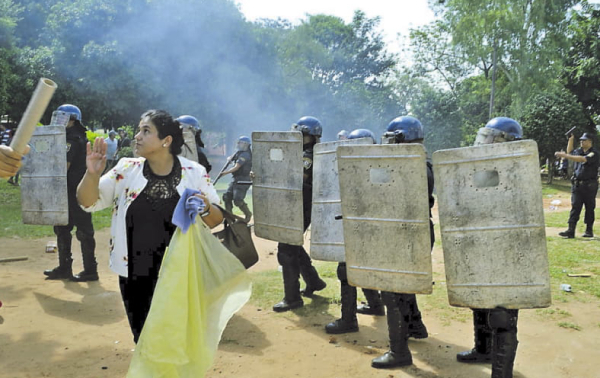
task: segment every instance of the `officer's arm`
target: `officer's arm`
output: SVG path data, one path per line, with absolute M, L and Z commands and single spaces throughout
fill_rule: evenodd
M 572 134 L 569 136 L 567 148 L 566 152 L 569 154 L 573 151 L 574 147 L 574 135 Z
M 242 166 L 242 164 L 238 162 L 237 162 L 235 166 L 228 170 L 221 173 L 223 174 L 220 175 L 225 176 L 223 175 L 229 174 L 235 172 L 241 168 Z

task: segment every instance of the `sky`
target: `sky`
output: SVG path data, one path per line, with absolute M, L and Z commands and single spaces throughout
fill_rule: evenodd
M 347 23 L 351 22 L 355 10 L 362 10 L 370 19 L 377 16 L 381 18 L 379 30 L 382 34 L 388 46 L 389 51 L 397 52 L 401 49 L 397 38 L 398 32 L 407 37 L 409 29 L 427 24 L 435 19 L 433 12 L 429 9 L 427 0 L 336 0 L 308 0 L 294 1 L 272 0 L 234 0 L 239 6 L 247 20 L 252 21 L 261 18 L 275 19 L 279 17 L 287 19 L 296 24 L 301 20 L 305 19 L 307 14 L 325 14 L 340 17 Z

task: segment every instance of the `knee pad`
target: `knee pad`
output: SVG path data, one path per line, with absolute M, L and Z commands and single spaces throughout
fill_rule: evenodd
M 277 260 L 280 265 L 283 266 L 297 265 L 297 260 L 293 248 L 294 246 L 286 244 L 280 243 L 278 246 Z
M 236 207 L 241 207 L 247 204 L 242 200 L 240 200 L 234 199 L 233 202 Z
M 518 310 L 511 310 L 503 308 L 496 308 L 490 310 L 488 322 L 490 327 L 499 331 L 497 332 L 505 332 L 509 331 L 516 330 L 518 315 Z
M 225 192 L 222 197 L 224 202 L 231 202 L 233 198 L 233 197 L 232 193 L 228 192 Z
M 348 284 L 347 279 L 347 270 L 346 263 L 344 262 L 342 262 L 338 264 L 337 271 L 337 276 L 340 281 L 345 284 Z

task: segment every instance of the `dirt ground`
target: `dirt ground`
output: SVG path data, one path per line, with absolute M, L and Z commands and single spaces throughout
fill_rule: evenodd
M 20 378 L 29 377 L 125 377 L 134 346 L 119 292 L 117 276 L 108 270 L 108 229 L 97 232 L 100 282 L 78 283 L 63 281 L 45 281 L 41 271 L 55 266 L 56 254 L 44 253 L 46 242 L 53 239 L 25 240 L 14 238 L 0 239 L 1 257 L 27 256 L 27 261 L 0 263 L 0 300 L 4 303 L 0 310 L 0 377 Z M 277 314 L 269 308 L 259 308 L 248 304 L 228 322 L 214 365 L 207 377 L 266 378 L 310 377 L 319 378 L 340 378 L 363 377 L 388 378 L 420 377 L 425 378 L 485 378 L 491 375 L 489 365 L 469 365 L 457 363 L 455 357 L 457 352 L 469 349 L 473 346 L 472 323 L 443 319 L 435 313 L 424 313 L 424 320 L 431 334 L 428 339 L 408 342 L 415 362 L 413 366 L 380 371 L 370 367 L 370 360 L 387 351 L 387 329 L 385 318 L 359 315 L 360 332 L 332 337 L 324 333 L 323 327 L 340 313 L 336 305 L 329 311 Z M 534 310 L 520 310 L 518 337 L 520 341 L 515 364 L 515 378 L 600 378 L 600 300 L 575 291 L 584 301 L 573 300 L 552 305 L 573 315 L 567 320 L 582 327 L 582 331 L 558 327 L 556 320 L 538 315 Z M 260 239 L 255 239 L 262 260 L 251 270 L 277 269 L 276 243 Z M 441 247 L 433 251 L 434 271 L 443 272 L 443 261 Z M 74 242 L 74 271 L 80 271 L 81 260 L 78 243 Z M 305 306 L 310 309 L 314 301 L 327 301 L 326 297 L 305 300 Z M 562 198 L 563 210 L 569 210 L 568 198 Z M 557 235 L 558 229 L 547 229 L 548 235 Z M 545 199 L 545 209 L 549 209 L 550 199 Z

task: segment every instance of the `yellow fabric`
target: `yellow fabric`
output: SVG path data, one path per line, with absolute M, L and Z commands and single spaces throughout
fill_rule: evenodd
M 210 229 L 209 229 L 199 217 L 184 235 L 178 227 L 164 256 L 150 310 L 132 359 L 127 376 L 129 378 L 156 378 L 203 377 L 212 364 L 223 331 L 228 321 L 250 298 L 251 290 L 251 282 L 249 276 L 240 261 L 232 254 L 211 234 Z

